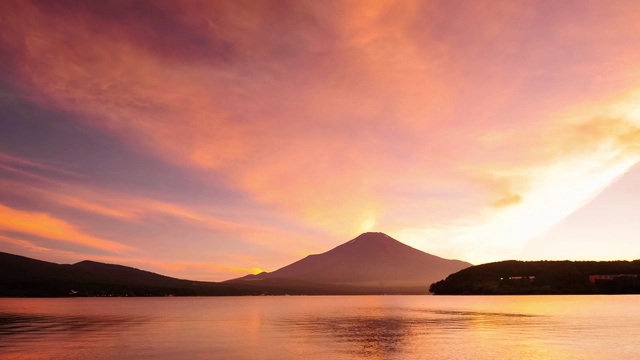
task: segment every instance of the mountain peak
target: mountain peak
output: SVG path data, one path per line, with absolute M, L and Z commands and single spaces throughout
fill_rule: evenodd
M 383 238 L 381 237 L 388 238 L 392 238 L 386 234 L 382 232 L 366 232 L 361 234 L 356 238 Z
M 240 280 L 292 279 L 298 281 L 306 281 L 325 284 L 359 286 L 411 286 L 420 287 L 427 283 L 437 281 L 456 271 L 472 265 L 461 261 L 443 259 L 421 251 L 405 244 L 381 232 L 366 232 L 347 242 L 321 254 L 310 255 L 298 261 L 272 272 L 241 278 Z
M 362 242 L 363 241 L 379 241 L 383 240 L 384 241 L 391 240 L 398 241 L 384 233 L 380 232 L 366 232 L 361 234 L 347 243 L 352 243 L 358 241 Z
M 341 251 L 349 249 L 361 249 L 359 251 L 366 249 L 382 252 L 392 248 L 404 247 L 408 247 L 407 245 L 382 232 L 366 232 L 330 251 Z

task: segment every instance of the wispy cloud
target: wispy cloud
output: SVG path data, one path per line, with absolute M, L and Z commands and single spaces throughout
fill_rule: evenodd
M 114 253 L 123 253 L 133 250 L 131 247 L 109 240 L 90 235 L 81 231 L 74 226 L 63 220 L 55 218 L 45 213 L 25 211 L 11 208 L 4 205 L 0 204 L 0 231 L 7 231 L 38 236 L 48 239 L 65 242 L 73 243 L 91 248 L 103 250 Z

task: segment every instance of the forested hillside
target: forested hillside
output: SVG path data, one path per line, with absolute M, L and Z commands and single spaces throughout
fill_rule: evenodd
M 587 261 L 506 261 L 473 266 L 450 275 L 445 279 L 432 284 L 429 291 L 437 295 L 499 295 L 544 294 L 636 294 L 640 293 L 640 260 L 633 261 L 609 261 L 605 262 Z

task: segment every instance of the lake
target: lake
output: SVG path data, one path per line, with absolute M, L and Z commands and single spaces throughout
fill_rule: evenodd
M 0 299 L 0 359 L 333 359 L 514 359 L 521 360 L 564 359 L 640 359 L 640 296 L 503 296 L 499 297 L 399 296 L 284 296 L 276 297 L 124 298 L 4 299 Z

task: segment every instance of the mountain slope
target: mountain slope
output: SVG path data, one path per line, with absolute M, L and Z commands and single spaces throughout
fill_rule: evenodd
M 367 286 L 391 288 L 408 287 L 424 287 L 453 273 L 470 266 L 472 264 L 456 260 L 447 260 L 418 250 L 402 243 L 382 233 L 365 233 L 352 240 L 322 254 L 310 255 L 300 260 L 273 272 L 246 276 L 231 282 L 246 281 L 262 281 L 270 279 L 286 279 L 336 285 Z
M 83 261 L 72 265 L 47 262 L 16 255 L 0 252 L 0 296 L 25 297 L 52 297 L 67 296 L 74 294 L 81 296 L 100 296 L 104 295 L 127 296 L 199 295 L 247 295 L 257 293 L 254 289 L 211 282 L 200 282 L 177 279 L 125 266 L 88 261 Z

